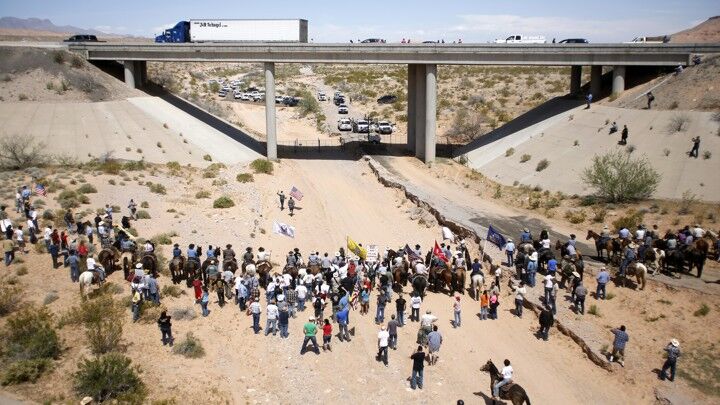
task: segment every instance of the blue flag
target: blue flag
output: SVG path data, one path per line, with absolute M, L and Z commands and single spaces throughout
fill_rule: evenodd
M 506 242 L 506 240 L 503 235 L 491 226 L 489 226 L 487 236 L 487 240 L 492 243 L 496 245 L 501 249 L 505 246 Z

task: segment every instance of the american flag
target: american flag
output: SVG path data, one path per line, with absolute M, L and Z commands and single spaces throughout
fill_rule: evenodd
M 293 186 L 290 192 L 290 195 L 296 199 L 298 200 L 302 200 L 303 196 L 303 193 L 294 186 Z
M 36 184 L 34 190 L 35 194 L 37 195 L 46 196 L 47 192 L 44 186 L 40 184 Z
M 350 300 L 350 305 L 353 310 L 357 310 L 357 304 L 359 300 L 359 284 L 356 283 L 352 294 Z

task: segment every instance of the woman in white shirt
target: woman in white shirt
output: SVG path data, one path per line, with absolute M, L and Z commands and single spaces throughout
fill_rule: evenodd
M 513 369 L 508 359 L 505 359 L 504 362 L 505 367 L 503 368 L 501 372 L 503 379 L 495 384 L 493 388 L 493 399 L 497 399 L 499 396 L 499 391 L 501 387 L 511 382 L 513 374 Z

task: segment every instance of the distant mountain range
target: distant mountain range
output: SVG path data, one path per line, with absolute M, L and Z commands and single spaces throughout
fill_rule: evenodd
M 68 25 L 66 26 L 58 26 L 52 23 L 49 19 L 29 18 L 25 19 L 13 17 L 2 17 L 0 20 L 0 28 L 11 29 L 20 29 L 27 30 L 44 31 L 60 33 L 79 34 L 77 33 L 100 35 L 113 35 L 93 29 L 86 29 Z

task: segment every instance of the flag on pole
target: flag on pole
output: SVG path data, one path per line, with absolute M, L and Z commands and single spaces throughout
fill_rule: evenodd
M 408 244 L 406 244 L 403 250 L 404 253 L 408 255 L 408 259 L 411 263 L 412 262 L 417 260 L 422 261 L 424 260 L 419 256 L 410 248 Z
M 487 240 L 496 245 L 497 247 L 501 249 L 505 246 L 506 242 L 506 240 L 504 236 L 498 231 L 490 225 L 488 229 L 487 238 Z
M 47 192 L 45 187 L 39 183 L 35 185 L 34 191 L 36 195 L 46 196 Z
M 435 243 L 433 250 L 433 255 L 441 260 L 446 263 L 450 260 L 448 259 L 438 244 L 436 240 Z
M 359 245 L 353 240 L 348 236 L 347 239 L 347 248 L 356 255 L 362 259 L 365 260 L 367 256 L 367 250 Z
M 298 189 L 294 186 L 293 186 L 289 194 L 297 200 L 302 200 L 303 196 L 303 193 Z
M 356 283 L 352 294 L 350 300 L 350 305 L 353 310 L 357 310 L 357 304 L 359 301 L 359 285 L 360 284 Z
M 274 233 L 284 235 L 289 237 L 294 238 L 295 234 L 295 227 L 282 223 L 280 223 L 276 221 L 274 221 L 273 226 L 273 231 Z

